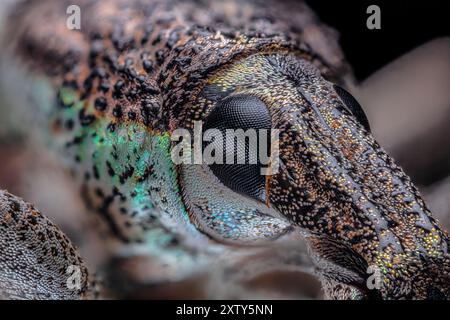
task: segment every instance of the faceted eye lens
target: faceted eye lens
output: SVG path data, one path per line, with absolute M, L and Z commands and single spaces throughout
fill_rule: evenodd
M 234 95 L 218 102 L 205 121 L 205 127 L 211 128 L 224 129 L 271 129 L 271 118 L 267 106 L 257 97 L 249 95 Z
M 357 119 L 365 128 L 366 130 L 370 132 L 370 126 L 367 117 L 358 101 L 347 91 L 341 87 L 337 85 L 333 85 L 336 92 L 339 96 L 347 108 Z
M 265 181 L 265 176 L 261 174 L 262 165 L 260 161 L 259 155 L 261 143 L 270 143 L 271 118 L 267 107 L 259 98 L 249 95 L 235 95 L 219 101 L 204 121 L 203 127 L 204 133 L 209 129 L 216 129 L 220 131 L 222 135 L 222 143 L 213 141 L 203 145 L 204 150 L 211 143 L 216 143 L 216 147 L 223 147 L 223 159 L 222 164 L 210 164 L 209 167 L 216 177 L 226 186 L 236 192 L 242 193 L 254 198 L 260 199 L 264 199 Z M 267 155 L 270 151 L 270 146 L 266 147 Z M 230 131 L 234 132 L 234 136 L 230 136 Z M 239 160 L 245 159 L 244 165 Z M 240 137 L 239 132 L 245 134 Z M 244 140 L 240 139 L 244 136 Z M 252 162 L 253 159 L 257 160 Z

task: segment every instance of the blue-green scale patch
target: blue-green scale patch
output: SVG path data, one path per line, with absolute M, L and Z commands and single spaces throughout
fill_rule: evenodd
M 170 156 L 171 143 L 169 133 L 152 133 L 143 124 L 136 122 L 111 123 L 110 117 L 96 117 L 92 123 L 82 125 L 79 120 L 80 110 L 93 110 L 92 106 L 84 106 L 84 102 L 78 100 L 76 92 L 69 88 L 63 88 L 59 90 L 58 102 L 63 105 L 56 108 L 54 118 L 59 118 L 61 123 L 74 122 L 73 129 L 62 132 L 62 146 L 65 150 L 66 157 L 73 159 L 75 169 L 85 180 L 95 205 L 110 223 L 121 238 L 169 244 L 174 242 L 177 234 L 189 233 L 194 235 L 199 233 L 191 223 L 181 199 L 176 170 Z

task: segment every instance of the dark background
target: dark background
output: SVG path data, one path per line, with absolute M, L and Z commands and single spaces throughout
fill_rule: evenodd
M 446 36 L 450 36 L 450 0 L 405 1 L 401 0 L 386 0 L 382 1 L 354 0 L 337 1 L 329 0 L 307 0 L 308 5 L 317 13 L 320 19 L 340 32 L 340 43 L 353 69 L 358 80 L 362 80 L 391 61 L 414 48 L 434 38 Z M 371 15 L 366 13 L 367 7 L 372 4 L 380 6 L 381 12 L 381 30 L 369 30 L 366 26 L 367 18 Z

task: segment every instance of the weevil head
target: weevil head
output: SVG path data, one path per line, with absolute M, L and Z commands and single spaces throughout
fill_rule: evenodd
M 212 127 L 222 133 L 224 140 L 216 141 L 211 134 L 200 137 L 204 156 L 208 145 L 224 152 L 218 156 L 225 162 L 180 164 L 179 169 L 183 198 L 193 221 L 202 231 L 218 241 L 237 244 L 250 244 L 260 241 L 272 241 L 293 232 L 304 232 L 325 282 L 339 282 L 351 287 L 360 297 L 405 298 L 440 298 L 449 296 L 449 267 L 447 235 L 432 216 L 410 179 L 373 138 L 366 116 L 355 98 L 341 86 L 325 79 L 311 62 L 299 56 L 283 53 L 253 55 L 224 67 L 210 78 L 185 113 L 180 116 L 176 126 L 186 128 L 195 134 L 195 122 L 200 121 L 203 127 L 196 132 L 204 133 Z M 279 138 L 268 142 L 270 162 L 262 163 L 259 152 L 256 164 L 227 163 L 225 158 L 230 153 L 237 158 L 241 152 L 247 160 L 251 157 L 251 138 L 242 149 L 225 143 L 227 129 L 276 130 Z M 263 175 L 260 170 L 266 165 L 273 170 Z M 258 146 L 255 150 L 261 149 L 260 140 L 253 140 Z
M 36 24 L 30 9 L 14 17 L 13 26 L 24 25 L 13 32 L 22 56 L 56 79 L 79 79 L 77 89 L 85 97 L 64 109 L 69 120 L 78 119 L 65 147 L 77 149 L 83 155 L 75 158 L 96 194 L 99 212 L 106 217 L 111 229 L 127 240 L 136 226 L 139 239 L 149 227 L 154 241 L 163 242 L 164 250 L 156 250 L 159 256 L 169 251 L 160 233 L 172 235 L 179 227 L 197 235 L 190 221 L 203 233 L 220 243 L 249 244 L 276 240 L 301 230 L 305 232 L 325 281 L 350 286 L 361 295 L 391 298 L 436 298 L 449 296 L 448 236 L 430 214 L 418 192 L 409 179 L 372 137 L 365 116 L 357 102 L 345 89 L 325 79 L 311 62 L 317 57 L 287 54 L 296 50 L 289 36 L 283 36 L 284 27 L 265 37 L 266 29 L 254 38 L 240 34 L 224 35 L 208 28 L 183 28 L 175 47 L 172 43 L 175 25 L 166 30 L 167 20 L 162 18 L 154 39 L 141 38 L 153 51 L 157 62 L 154 70 L 142 77 L 138 67 L 126 63 L 139 61 L 128 40 L 139 34 L 134 27 L 144 25 L 135 20 L 139 15 L 146 23 L 148 18 L 140 5 L 133 10 L 112 7 L 104 12 L 125 19 L 91 19 L 101 25 L 100 34 L 88 24 L 81 34 L 64 28 L 55 31 L 59 15 L 47 14 L 50 24 Z M 279 130 L 278 144 L 270 144 L 271 150 L 278 150 L 277 156 L 270 157 L 269 164 L 278 163 L 277 169 L 261 177 L 262 164 L 181 163 L 174 168 L 167 129 L 173 132 L 177 129 L 195 130 L 195 121 L 202 121 L 205 129 L 234 129 Z M 103 68 L 112 84 L 108 94 L 109 109 L 103 111 L 105 103 L 95 104 L 94 99 L 103 94 L 93 87 L 90 74 L 96 77 L 103 73 L 91 73 L 92 64 Z M 225 146 L 222 156 L 239 154 L 239 148 Z M 45 5 L 39 12 L 55 12 L 54 5 Z M 322 52 L 321 42 L 305 44 Z M 109 32 L 122 24 L 124 32 Z M 178 259 L 171 259 L 177 266 L 186 264 Z M 368 286 L 378 288 L 373 295 Z M 302 32 L 302 43 L 309 35 Z M 116 93 L 120 93 L 121 100 L 117 101 Z M 119 101 L 123 108 L 115 109 Z

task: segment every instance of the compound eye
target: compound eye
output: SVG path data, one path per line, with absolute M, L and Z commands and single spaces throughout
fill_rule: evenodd
M 364 126 L 366 130 L 370 132 L 371 131 L 370 127 L 369 122 L 365 113 L 361 106 L 355 98 L 347 91 L 343 88 L 337 85 L 333 85 L 335 90 L 350 113 Z
M 265 190 L 266 176 L 261 173 L 261 169 L 268 164 L 262 162 L 261 154 L 270 155 L 270 140 L 271 118 L 268 108 L 258 97 L 240 94 L 228 97 L 218 102 L 205 120 L 203 126 L 204 134 L 208 135 L 208 130 L 215 129 L 221 133 L 222 139 L 211 139 L 211 142 L 203 144 L 204 155 L 206 148 L 214 147 L 216 153 L 220 147 L 223 151 L 221 157 L 222 163 L 209 164 L 210 169 L 223 184 L 234 191 L 261 200 L 265 198 Z

